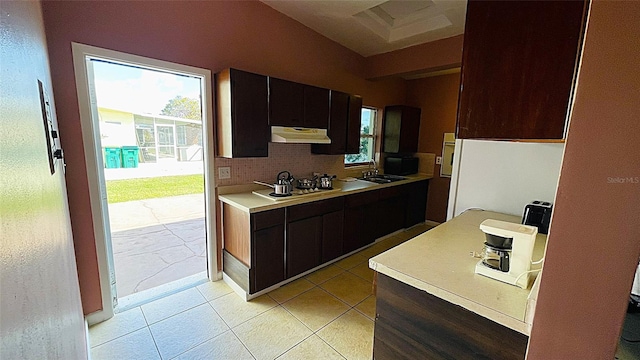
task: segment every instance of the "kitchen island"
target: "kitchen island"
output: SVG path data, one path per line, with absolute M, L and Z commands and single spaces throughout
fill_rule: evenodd
M 485 218 L 520 223 L 520 217 L 487 211 L 469 210 L 457 217 L 384 253 L 370 259 L 369 266 L 378 273 L 377 304 L 374 347 L 375 359 L 395 358 L 405 356 L 421 356 L 427 358 L 505 358 L 524 358 L 532 316 L 530 300 L 531 289 L 523 289 L 473 273 L 479 259 L 469 254 L 483 250 L 484 234 L 478 227 Z M 533 255 L 535 261 L 543 256 L 546 243 L 546 235 L 538 234 Z
M 223 278 L 237 293 L 247 300 L 265 293 L 360 250 L 393 233 L 425 221 L 429 176 L 413 175 L 399 181 L 381 184 L 361 180 L 351 181 L 335 181 L 332 190 L 322 191 L 301 195 L 294 195 L 283 198 L 270 198 L 261 190 L 252 189 L 241 192 L 218 195 L 221 205 L 223 249 Z

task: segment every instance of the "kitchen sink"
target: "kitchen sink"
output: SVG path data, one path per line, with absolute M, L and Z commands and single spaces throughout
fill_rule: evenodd
M 360 178 L 360 180 L 363 180 L 379 184 L 384 184 L 399 181 L 404 180 L 407 178 L 401 176 L 385 174 L 377 174 L 379 175 L 375 175 L 367 177 Z

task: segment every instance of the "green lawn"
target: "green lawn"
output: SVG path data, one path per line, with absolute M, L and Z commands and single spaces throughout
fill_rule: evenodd
M 114 203 L 153 198 L 167 197 L 190 194 L 204 193 L 204 178 L 201 173 L 196 175 L 172 176 L 134 179 L 116 180 L 106 181 L 108 199 L 108 203 Z

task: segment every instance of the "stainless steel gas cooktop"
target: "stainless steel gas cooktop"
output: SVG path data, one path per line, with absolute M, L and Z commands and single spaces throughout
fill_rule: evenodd
M 273 189 L 265 189 L 263 190 L 258 190 L 251 192 L 254 194 L 273 201 L 281 201 L 294 199 L 302 197 L 310 197 L 340 191 L 340 189 L 323 190 L 319 189 L 313 190 L 304 190 L 294 189 L 291 194 L 291 196 L 279 197 L 269 195 L 273 192 Z

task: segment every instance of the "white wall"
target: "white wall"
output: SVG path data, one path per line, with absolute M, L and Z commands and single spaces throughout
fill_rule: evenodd
M 39 96 L 38 79 L 42 81 L 51 99 L 53 98 L 40 2 L 36 1 L 2 1 L 0 8 L 0 119 L 0 359 L 87 359 L 87 352 L 84 319 L 82 310 L 62 163 L 58 160 L 54 176 L 50 173 L 46 141 Z
M 556 143 L 534 143 L 476 140 L 457 140 L 454 158 L 454 166 L 451 184 L 447 220 L 458 215 L 469 208 L 478 208 L 522 216 L 525 205 L 534 200 L 554 202 L 563 153 L 564 144 Z

